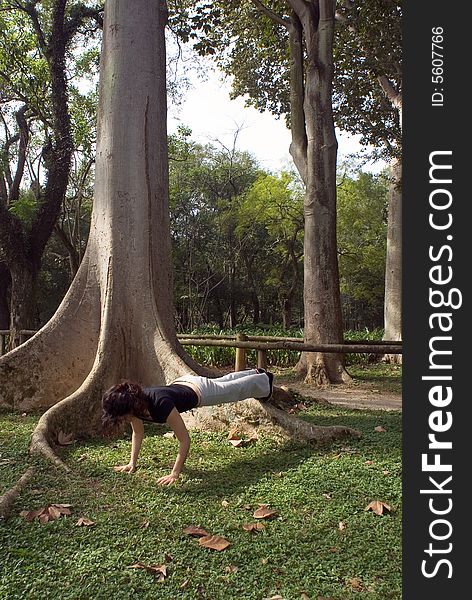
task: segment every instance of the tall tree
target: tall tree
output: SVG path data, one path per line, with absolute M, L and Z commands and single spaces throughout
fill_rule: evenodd
M 176 338 L 173 318 L 171 244 L 168 205 L 168 168 L 166 118 L 165 4 L 149 0 L 106 0 L 100 74 L 95 191 L 91 229 L 86 252 L 70 290 L 53 318 L 33 338 L 0 359 L 0 403 L 23 408 L 34 405 L 51 406 L 40 419 L 33 435 L 31 449 L 45 454 L 58 465 L 65 466 L 51 449 L 59 431 L 72 432 L 97 429 L 100 421 L 100 399 L 104 390 L 124 376 L 146 384 L 163 384 L 193 369 L 202 371 L 183 351 Z M 349 429 L 341 427 L 318 428 L 291 418 L 272 405 L 250 400 L 230 406 L 224 413 L 231 420 L 239 413 L 259 411 L 259 417 L 269 423 L 274 418 L 298 437 L 325 439 L 352 433 Z M 215 423 L 218 406 L 196 411 L 199 415 L 186 417 L 189 426 Z
M 253 102 L 259 106 L 266 105 L 275 110 L 285 109 L 289 112 L 292 138 L 290 152 L 306 188 L 304 207 L 305 232 L 304 239 L 304 336 L 307 343 L 341 343 L 343 338 L 336 236 L 336 168 L 337 146 L 332 109 L 333 51 L 335 16 L 335 0 L 294 0 L 267 2 L 249 0 L 245 2 L 216 2 L 194 6 L 188 15 L 194 26 L 200 26 L 204 34 L 195 44 L 200 53 L 214 52 L 215 47 L 224 51 L 223 58 L 218 59 L 220 65 L 236 77 L 236 91 L 255 92 Z M 319 383 L 348 381 L 350 377 L 344 369 L 342 356 L 330 353 L 304 353 L 298 367 L 308 381 Z M 281 80 L 289 81 L 289 95 L 272 94 Z M 281 60 L 289 69 L 281 76 L 276 73 Z M 190 38 L 196 34 L 183 29 L 183 35 Z M 276 49 L 273 59 L 267 52 Z M 211 18 L 213 27 L 207 23 Z

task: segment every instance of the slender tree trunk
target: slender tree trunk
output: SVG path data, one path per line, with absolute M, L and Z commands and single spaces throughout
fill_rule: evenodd
M 334 1 L 327 0 L 319 2 L 320 12 L 318 16 L 314 10 L 306 9 L 300 17 L 303 27 L 307 52 L 304 110 L 307 135 L 307 155 L 306 192 L 304 204 L 305 224 L 304 251 L 304 300 L 305 324 L 304 335 L 306 343 L 342 343 L 343 333 L 336 237 L 336 170 L 337 146 L 332 109 L 333 51 L 334 17 Z M 304 353 L 298 367 L 308 381 L 317 384 L 345 382 L 351 379 L 343 367 L 343 355 L 327 353 Z
M 0 263 L 0 330 L 5 330 L 9 329 L 10 323 L 9 294 L 11 279 L 9 271 L 5 264 Z
M 283 328 L 286 330 L 290 329 L 291 325 L 292 317 L 292 305 L 291 298 L 285 298 L 282 302 L 282 316 Z
M 10 267 L 11 285 L 11 301 L 10 324 L 11 335 L 10 340 L 10 349 L 17 347 L 22 341 L 19 333 L 21 330 L 34 329 L 37 327 L 37 306 L 36 302 L 37 280 L 37 271 L 34 266 L 27 262 L 21 262 L 19 261 Z
M 390 166 L 390 178 L 388 211 L 387 244 L 385 280 L 384 327 L 384 340 L 400 341 L 402 337 L 402 206 L 401 175 L 402 169 L 401 162 L 397 159 L 393 159 Z M 392 363 L 401 363 L 401 355 L 385 355 L 384 361 Z

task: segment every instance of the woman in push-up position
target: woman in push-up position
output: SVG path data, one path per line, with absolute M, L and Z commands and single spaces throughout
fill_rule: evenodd
M 190 437 L 180 413 L 200 407 L 235 402 L 250 398 L 267 400 L 272 396 L 273 374 L 262 369 L 252 369 L 231 373 L 219 378 L 210 378 L 188 375 L 180 377 L 169 385 L 157 387 L 145 387 L 130 381 L 125 381 L 109 389 L 102 398 L 102 422 L 104 433 L 110 435 L 120 429 L 124 422 L 130 422 L 132 429 L 132 438 L 131 457 L 128 464 L 115 467 L 115 471 L 131 473 L 135 471 L 138 457 L 144 435 L 143 420 L 159 423 L 167 423 L 174 432 L 179 442 L 179 451 L 171 474 L 158 478 L 157 483 L 161 485 L 170 485 L 179 477 L 190 447 Z

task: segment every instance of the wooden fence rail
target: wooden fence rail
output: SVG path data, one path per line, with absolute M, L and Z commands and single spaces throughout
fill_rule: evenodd
M 397 341 L 346 341 L 341 344 L 305 344 L 301 338 L 287 338 L 271 336 L 249 336 L 244 334 L 228 335 L 222 335 L 204 334 L 200 335 L 192 334 L 179 334 L 178 337 L 181 344 L 185 346 L 205 346 L 232 347 L 236 348 L 235 372 L 247 368 L 247 350 L 257 350 L 257 368 L 267 368 L 267 352 L 271 350 L 286 350 L 302 352 L 316 352 L 346 354 L 351 353 L 386 354 L 402 354 L 402 343 Z M 0 330 L 0 355 L 6 352 L 6 337 L 10 335 L 10 330 Z M 33 335 L 37 331 L 31 330 L 19 331 L 20 339 Z

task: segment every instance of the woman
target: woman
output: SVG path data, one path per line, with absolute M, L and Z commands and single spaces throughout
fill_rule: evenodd
M 210 378 L 188 375 L 180 377 L 169 385 L 157 387 L 145 387 L 130 381 L 125 381 L 109 389 L 102 398 L 102 422 L 104 433 L 110 435 L 119 430 L 125 422 L 130 422 L 132 429 L 132 437 L 131 456 L 128 464 L 115 467 L 115 471 L 131 473 L 135 472 L 138 457 L 144 435 L 143 421 L 167 423 L 174 432 L 179 442 L 179 451 L 171 473 L 158 479 L 158 485 L 168 485 L 177 480 L 187 457 L 190 445 L 190 437 L 180 413 L 202 406 L 208 406 L 239 401 L 249 398 L 254 398 L 265 401 L 271 397 L 273 385 L 273 374 L 262 369 L 253 369 L 233 373 L 217 378 Z

